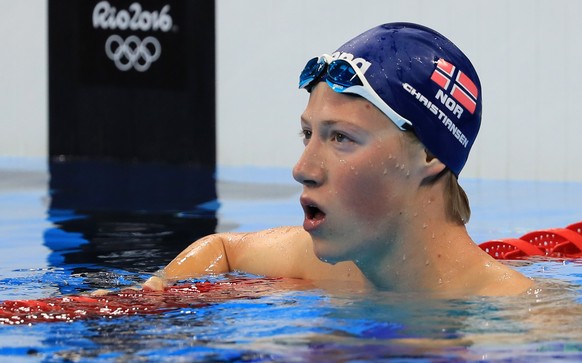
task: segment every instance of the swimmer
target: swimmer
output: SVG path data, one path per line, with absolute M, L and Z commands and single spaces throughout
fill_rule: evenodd
M 183 251 L 158 274 L 145 282 L 145 287 L 157 290 L 177 280 L 237 270 L 265 276 L 360 284 L 397 292 L 422 292 L 451 296 L 476 295 L 513 295 L 525 292 L 532 286 L 532 280 L 493 259 L 479 248 L 469 236 L 465 226 L 470 216 L 469 200 L 457 180 L 480 128 L 482 101 L 480 82 L 471 62 L 452 42 L 433 30 L 412 23 L 389 23 L 371 29 L 349 41 L 330 54 L 325 54 L 309 60 L 300 76 L 299 87 L 309 92 L 309 101 L 301 117 L 301 132 L 305 149 L 293 170 L 293 178 L 304 186 L 300 200 L 305 216 L 302 227 L 281 227 L 253 233 L 219 233 L 199 239 Z

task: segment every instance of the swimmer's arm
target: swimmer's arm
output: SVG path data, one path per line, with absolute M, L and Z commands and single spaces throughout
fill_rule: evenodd
M 177 256 L 164 268 L 145 282 L 142 287 L 157 290 L 161 290 L 175 281 L 199 276 L 209 274 L 218 274 L 231 271 L 226 251 L 224 240 L 230 238 L 225 234 L 213 234 L 200 239 L 190 245 Z
M 241 271 L 264 276 L 298 278 L 316 280 L 327 280 L 360 281 L 364 280 L 363 276 L 353 263 L 348 262 L 332 265 L 322 262 L 314 255 L 311 236 L 299 227 L 281 227 L 253 233 L 221 233 L 205 237 L 195 242 L 183 251 L 157 275 L 145 282 L 144 287 L 159 290 L 176 280 L 191 278 L 211 274 L 218 274 L 233 271 Z

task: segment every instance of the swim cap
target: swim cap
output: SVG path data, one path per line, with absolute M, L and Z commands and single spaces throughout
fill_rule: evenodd
M 482 103 L 480 81 L 474 68 L 469 60 L 451 41 L 432 29 L 412 23 L 387 23 L 365 32 L 344 44 L 332 54 L 333 58 L 350 60 L 358 66 L 376 93 L 401 117 L 411 122 L 413 131 L 426 148 L 458 176 L 465 164 L 480 127 Z

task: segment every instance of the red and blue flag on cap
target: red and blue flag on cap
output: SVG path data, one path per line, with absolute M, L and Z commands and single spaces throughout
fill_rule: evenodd
M 473 81 L 464 73 L 451 63 L 441 58 L 437 63 L 437 67 L 430 78 L 446 91 L 448 91 L 453 98 L 472 114 L 475 112 L 479 92 L 477 87 Z M 448 89 L 452 83 L 452 90 Z

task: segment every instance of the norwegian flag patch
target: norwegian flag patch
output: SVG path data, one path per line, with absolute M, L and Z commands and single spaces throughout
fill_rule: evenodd
M 464 73 L 451 63 L 441 58 L 437 61 L 437 66 L 431 76 L 431 80 L 433 81 L 446 91 L 460 104 L 468 111 L 472 114 L 475 112 L 477 99 L 479 94 L 478 89 L 474 82 Z

